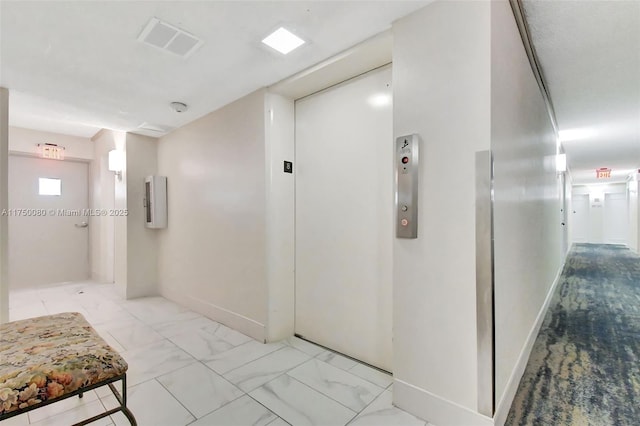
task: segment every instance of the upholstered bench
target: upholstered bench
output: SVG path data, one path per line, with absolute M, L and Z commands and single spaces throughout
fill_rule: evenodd
M 46 316 L 11 322 L 0 325 L 0 421 L 73 396 L 82 397 L 83 393 L 107 384 L 119 402 L 120 406 L 75 424 L 84 425 L 117 412 L 122 411 L 132 425 L 137 425 L 134 416 L 126 406 L 126 373 L 128 366 L 124 359 L 100 337 L 80 313 L 73 312 Z M 122 393 L 118 392 L 114 384 L 117 380 L 122 382 Z

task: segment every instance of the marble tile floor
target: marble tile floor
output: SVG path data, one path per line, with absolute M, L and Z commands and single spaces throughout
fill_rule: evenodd
M 262 344 L 238 332 L 161 297 L 150 297 L 124 301 L 115 293 L 113 285 L 84 282 L 12 291 L 10 295 L 10 321 L 67 311 L 81 312 L 107 342 L 120 352 L 128 363 L 128 404 L 140 426 L 216 426 L 348 425 L 370 426 L 417 425 L 426 426 L 426 422 L 392 406 L 392 376 L 295 337 L 277 343 Z M 4 421 L 2 426 L 38 425 L 43 426 L 67 426 L 115 406 L 116 401 L 107 387 L 86 393 L 83 399 L 71 398 Z M 122 426 L 130 423 L 119 413 L 92 423 L 99 426 Z

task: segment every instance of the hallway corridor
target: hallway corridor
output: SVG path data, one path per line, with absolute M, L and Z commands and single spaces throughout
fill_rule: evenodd
M 533 348 L 529 361 L 509 414 L 506 425 L 634 425 L 640 417 L 640 310 L 640 257 L 623 246 L 613 245 L 576 244 L 569 255 L 559 284 Z

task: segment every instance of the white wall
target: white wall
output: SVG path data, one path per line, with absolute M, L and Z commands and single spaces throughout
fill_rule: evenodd
M 168 228 L 158 232 L 159 242 L 158 260 L 159 289 L 161 294 L 257 339 L 264 340 L 267 317 L 266 215 L 265 152 L 265 90 L 259 90 L 195 121 L 160 139 L 158 147 L 158 174 L 168 177 Z
M 491 3 L 491 148 L 494 159 L 494 206 L 495 312 L 495 384 L 497 408 L 496 425 L 504 422 L 521 377 L 546 308 L 545 303 L 563 261 L 563 233 L 561 205 L 562 181 L 555 171 L 556 137 L 544 101 L 530 66 L 509 4 L 505 1 L 496 1 Z
M 144 178 L 149 175 L 157 174 L 157 150 L 158 140 L 154 138 L 132 134 L 126 134 L 126 168 L 125 172 L 126 186 L 126 208 L 129 214 L 126 216 L 127 250 L 126 299 L 158 294 L 157 286 L 158 278 L 157 239 L 158 230 L 146 228 L 145 223 L 145 209 L 143 205 L 144 191 Z M 121 217 L 115 221 L 126 219 Z
M 9 127 L 9 151 L 13 153 L 22 153 L 37 156 L 37 144 L 51 143 L 56 144 L 65 148 L 65 159 L 88 160 L 94 159 L 94 147 L 90 139 L 81 137 L 41 131 L 14 127 Z
M 565 174 L 565 206 L 564 206 L 566 214 L 564 215 L 565 223 L 565 234 L 566 244 L 565 251 L 567 252 L 571 250 L 572 244 L 571 240 L 572 230 L 573 224 L 571 219 L 573 210 L 573 204 L 572 187 L 573 187 L 571 174 L 567 171 Z
M 635 178 L 628 182 L 628 190 L 629 218 L 629 247 L 636 252 L 640 252 L 640 199 L 638 195 L 638 192 L 640 188 L 640 182 Z
M 268 291 L 267 341 L 278 341 L 294 334 L 294 267 L 294 190 L 296 163 L 292 174 L 283 173 L 283 160 L 294 161 L 294 101 L 275 93 L 267 93 L 265 99 L 265 144 L 266 166 L 265 170 L 266 194 L 266 260 Z
M 0 87 L 0 212 L 5 209 L 8 209 L 8 164 L 9 142 L 8 131 L 9 93 L 6 88 Z M 0 323 L 8 322 L 9 316 L 9 309 L 8 254 L 8 215 L 4 215 L 0 214 Z
M 124 145 L 125 133 L 103 130 L 92 138 L 94 150 L 93 159 L 90 164 L 90 209 L 115 209 L 115 185 L 116 179 L 114 173 L 108 170 L 108 152 L 116 148 L 117 142 L 120 146 Z M 98 282 L 111 283 L 115 281 L 114 269 L 115 261 L 115 221 L 113 216 L 93 216 L 89 218 L 90 238 L 90 269 L 92 279 Z
M 490 2 L 449 2 L 443 1 L 434 3 L 394 23 L 393 72 L 394 104 L 394 136 L 416 133 L 422 136 L 418 239 L 394 241 L 394 404 L 438 425 L 474 425 L 491 424 L 491 419 L 477 414 L 477 362 L 475 268 L 475 152 L 490 149 Z
M 628 193 L 628 188 L 626 183 L 604 183 L 600 184 L 578 185 L 572 186 L 572 194 L 589 194 L 589 216 L 588 243 L 605 243 L 605 233 L 604 235 L 605 221 L 604 215 L 605 207 L 605 194 L 612 193 Z

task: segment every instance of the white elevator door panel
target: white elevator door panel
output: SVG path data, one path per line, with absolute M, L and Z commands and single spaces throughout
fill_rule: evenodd
M 295 329 L 297 334 L 332 349 L 391 372 L 392 336 L 392 294 L 391 269 L 393 226 L 393 156 L 391 82 L 391 67 L 372 72 L 296 102 L 296 290 Z
M 88 208 L 88 164 L 79 162 L 50 160 L 29 157 L 9 156 L 9 209 L 24 209 L 24 214 L 9 216 L 9 281 L 11 288 L 20 288 L 44 284 L 85 280 L 89 278 L 88 245 L 88 228 L 83 223 L 88 223 L 88 217 L 84 214 Z M 59 180 L 60 186 L 60 195 L 39 195 L 39 181 L 40 177 Z
M 607 244 L 628 244 L 628 211 L 626 193 L 606 193 L 604 203 L 604 222 L 603 226 L 604 242 Z
M 589 242 L 589 229 L 590 225 L 589 216 L 590 203 L 588 194 L 574 194 L 572 197 L 572 206 L 573 212 L 572 216 L 573 222 L 571 225 L 572 235 L 572 242 L 577 243 L 585 243 Z

